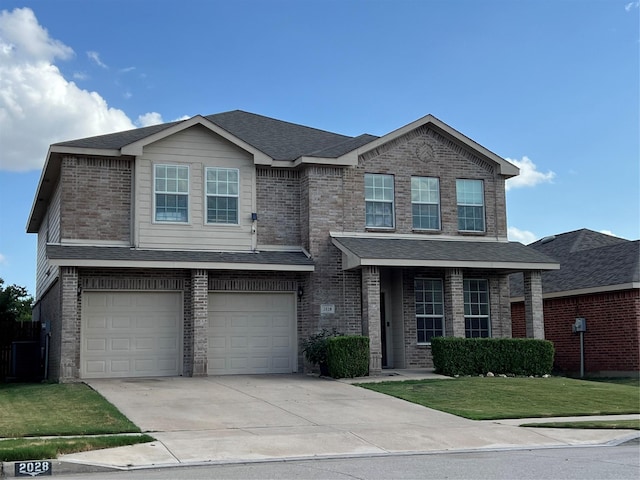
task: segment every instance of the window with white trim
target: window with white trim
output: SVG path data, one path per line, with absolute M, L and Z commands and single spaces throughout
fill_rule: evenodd
M 394 180 L 393 175 L 377 174 L 365 174 L 365 219 L 366 227 L 373 228 L 394 228 Z
M 154 169 L 154 183 L 155 209 L 154 220 L 158 222 L 169 222 L 188 223 L 189 186 L 189 166 L 155 164 Z
M 432 337 L 444 336 L 444 314 L 443 291 L 443 283 L 441 279 L 414 279 L 415 302 L 416 318 L 417 344 L 429 344 Z
M 456 179 L 456 183 L 458 214 L 458 228 L 460 231 L 481 232 L 485 232 L 484 209 L 484 203 L 483 180 Z
M 411 195 L 413 223 L 413 229 L 440 230 L 440 204 L 439 179 L 432 177 L 411 177 Z
M 239 169 L 227 168 L 208 167 L 206 170 L 206 222 L 209 224 L 238 224 Z
M 490 321 L 489 288 L 488 281 L 484 279 L 464 279 L 463 284 L 464 305 L 465 327 L 465 336 L 468 338 L 485 338 L 491 336 Z

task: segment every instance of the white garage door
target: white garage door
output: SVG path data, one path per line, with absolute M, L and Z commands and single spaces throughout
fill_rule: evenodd
M 180 374 L 182 298 L 181 293 L 167 292 L 83 292 L 81 336 L 82 340 L 81 357 L 81 378 L 91 378 L 162 376 L 171 376 Z
M 208 371 L 209 375 L 233 374 L 291 373 L 296 369 L 295 350 L 295 295 L 290 293 L 209 293 Z

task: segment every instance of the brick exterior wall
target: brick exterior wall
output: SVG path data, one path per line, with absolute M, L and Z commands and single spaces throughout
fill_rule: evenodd
M 301 209 L 300 186 L 300 171 L 288 169 L 278 169 L 256 168 L 256 191 L 258 222 L 258 244 L 263 245 L 279 245 L 294 246 L 301 245 L 300 213 Z
M 59 279 L 53 283 L 36 304 L 33 309 L 34 319 L 43 322 L 47 322 L 50 328 L 48 360 L 48 370 L 45 374 L 47 379 L 57 380 L 60 376 L 61 341 L 62 335 L 61 310 L 61 284 Z
M 76 267 L 61 267 L 60 272 L 61 294 L 61 320 L 60 347 L 60 354 L 59 379 L 62 381 L 74 381 L 79 378 L 80 354 L 80 295 L 78 295 L 78 272 Z
M 587 331 L 584 335 L 585 375 L 638 375 L 640 371 L 640 289 L 631 290 L 549 299 L 544 299 L 545 337 L 554 343 L 556 351 L 554 365 L 558 371 L 574 375 L 580 372 L 580 336 L 571 332 L 576 317 L 584 317 L 587 321 Z M 524 302 L 512 303 L 513 337 L 525 337 Z
M 115 241 L 131 242 L 131 222 L 132 166 L 131 161 L 124 159 L 102 158 L 66 157 L 62 160 L 61 173 L 61 239 Z

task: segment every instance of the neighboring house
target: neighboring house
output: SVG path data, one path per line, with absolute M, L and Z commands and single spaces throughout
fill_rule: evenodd
M 639 375 L 640 368 L 640 241 L 631 241 L 585 229 L 582 229 L 545 238 L 530 245 L 534 249 L 558 260 L 561 266 L 560 270 L 543 272 L 542 279 L 545 327 L 545 337 L 555 344 L 555 368 L 568 374 L 580 373 L 580 335 L 572 331 L 576 318 L 585 318 L 587 330 L 584 334 L 584 373 L 591 375 Z M 522 274 L 513 274 L 511 278 L 513 337 L 522 337 L 526 335 L 525 329 Z
M 511 337 L 508 273 L 522 271 L 527 279 L 528 335 L 543 338 L 541 270 L 558 268 L 556 261 L 524 245 L 507 241 L 505 180 L 519 173 L 516 167 L 430 115 L 381 137 L 369 135 L 350 137 L 240 111 L 229 112 L 51 145 L 26 230 L 38 234 L 36 317 L 50 327 L 49 378 L 70 381 L 80 378 L 298 372 L 305 370 L 300 342 L 325 327 L 370 337 L 370 374 L 379 373 L 383 367 L 403 368 L 431 366 L 430 338 L 438 335 Z

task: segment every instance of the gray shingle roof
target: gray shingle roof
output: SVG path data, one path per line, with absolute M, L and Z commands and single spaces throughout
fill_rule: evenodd
M 258 264 L 266 266 L 272 265 L 305 266 L 313 266 L 314 262 L 302 252 L 262 251 L 257 253 L 196 251 L 181 251 L 147 250 L 135 249 L 127 247 L 106 247 L 71 245 L 47 245 L 47 256 L 53 260 L 88 260 L 111 261 L 159 262 L 212 263 Z
M 531 248 L 555 258 L 561 265 L 560 270 L 543 272 L 542 277 L 543 294 L 628 284 L 640 282 L 640 240 L 631 241 L 585 229 L 581 229 L 546 238 L 529 245 Z M 514 274 L 510 276 L 511 297 L 519 297 L 523 295 L 523 279 L 521 274 Z
M 448 240 L 385 238 L 351 237 L 337 237 L 333 240 L 350 252 L 360 258 L 375 262 L 384 260 L 413 261 L 422 265 L 431 262 L 435 264 L 466 262 L 472 267 L 482 264 L 482 268 L 494 268 L 498 269 L 513 268 L 515 264 L 537 264 L 537 268 L 545 269 L 550 264 L 557 262 L 543 254 L 516 242 L 470 241 L 454 241 Z
M 318 156 L 335 158 L 377 138 L 371 135 L 361 135 L 357 137 L 351 137 L 318 129 L 279 120 L 239 110 L 235 110 L 206 116 L 205 118 L 240 139 L 266 154 L 275 160 L 294 160 L 301 156 Z M 54 145 L 82 148 L 109 149 L 118 149 L 168 128 L 181 122 L 171 122 L 163 124 L 110 134 L 57 143 Z

